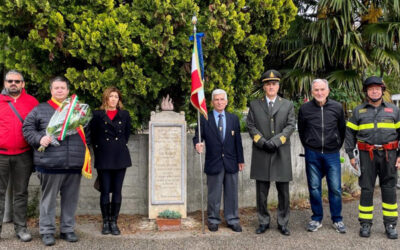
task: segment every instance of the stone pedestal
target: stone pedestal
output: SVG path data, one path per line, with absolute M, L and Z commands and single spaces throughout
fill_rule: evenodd
M 163 111 L 159 113 L 152 112 L 149 127 L 149 205 L 148 209 L 149 219 L 155 219 L 159 213 L 167 209 L 180 212 L 184 219 L 187 215 L 187 188 L 186 190 L 187 171 L 186 126 L 184 112 L 178 113 L 171 111 Z

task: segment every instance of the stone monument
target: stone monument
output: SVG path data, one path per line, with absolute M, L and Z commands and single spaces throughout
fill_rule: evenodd
M 161 105 L 163 112 L 152 112 L 149 124 L 149 210 L 149 219 L 155 219 L 159 213 L 167 209 L 181 212 L 182 218 L 186 218 L 187 214 L 187 200 L 186 196 L 187 192 L 186 184 L 187 176 L 187 172 L 186 168 L 187 164 L 186 133 L 186 124 L 184 112 L 177 113 L 173 111 L 172 101 L 167 96 Z

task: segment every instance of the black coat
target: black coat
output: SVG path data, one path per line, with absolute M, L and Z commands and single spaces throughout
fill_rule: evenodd
M 205 143 L 206 148 L 205 165 L 204 172 L 208 175 L 216 175 L 224 168 L 227 173 L 235 173 L 239 171 L 238 163 L 244 163 L 243 149 L 240 131 L 240 124 L 237 116 L 226 111 L 225 110 L 226 120 L 225 139 L 222 141 L 218 133 L 217 127 L 213 112 L 209 112 L 207 121 L 202 115 L 201 120 L 201 135 L 202 139 Z M 199 142 L 198 135 L 198 129 L 196 129 L 196 133 L 192 143 L 195 145 Z
M 93 112 L 93 118 L 90 124 L 91 135 L 95 158 L 95 162 L 94 167 L 98 169 L 122 169 L 131 166 L 131 160 L 129 151 L 127 145 L 131 130 L 131 119 L 128 111 L 123 110 L 119 110 L 113 120 L 111 121 L 104 110 L 97 110 Z
M 63 141 L 59 141 L 60 146 L 55 146 L 49 145 L 44 152 L 39 152 L 40 142 L 41 138 L 46 135 L 46 129 L 49 122 L 55 111 L 47 102 L 40 104 L 33 109 L 24 120 L 23 129 L 23 133 L 26 140 L 34 149 L 34 165 L 41 168 L 53 170 L 66 169 L 81 169 L 84 163 L 85 155 L 85 146 L 81 138 L 78 134 L 68 135 Z M 85 129 L 86 140 L 89 145 L 90 143 L 90 133 L 87 127 Z

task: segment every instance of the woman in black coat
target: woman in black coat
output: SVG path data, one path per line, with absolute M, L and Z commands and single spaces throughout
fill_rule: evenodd
M 100 200 L 100 205 L 103 218 L 103 223 L 102 234 L 108 234 L 119 235 L 120 231 L 117 225 L 117 220 L 121 204 L 122 198 L 121 194 L 123 181 L 125 176 L 126 168 L 131 166 L 131 160 L 129 151 L 127 145 L 131 130 L 131 119 L 128 111 L 123 110 L 122 100 L 120 91 L 114 87 L 109 87 L 103 93 L 101 109 L 93 112 L 93 118 L 90 124 L 92 142 L 94 150 L 95 160 L 94 167 L 97 169 L 101 193 Z M 111 203 L 110 201 L 110 193 L 112 193 Z

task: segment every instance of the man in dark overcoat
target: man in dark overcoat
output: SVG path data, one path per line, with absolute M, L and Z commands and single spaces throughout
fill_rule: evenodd
M 250 179 L 256 179 L 257 212 L 260 225 L 256 231 L 257 234 L 263 233 L 269 228 L 270 220 L 270 215 L 267 209 L 267 199 L 271 180 L 275 181 L 278 194 L 278 210 L 277 214 L 278 228 L 282 234 L 287 236 L 291 234 L 288 228 L 289 212 L 289 183 L 292 179 L 290 143 L 290 136 L 295 128 L 295 116 L 293 103 L 277 95 L 279 88 L 279 82 L 282 74 L 275 70 L 269 70 L 262 75 L 261 80 L 262 86 L 265 96 L 260 99 L 253 100 L 250 105 L 247 121 L 248 130 L 253 142 Z
M 228 102 L 226 92 L 221 89 L 215 89 L 212 94 L 212 102 L 214 110 L 208 114 L 208 121 L 203 116 L 201 119 L 201 142 L 199 142 L 199 135 L 197 129 L 193 142 L 198 153 L 204 152 L 203 151 L 205 141 L 206 147 L 205 166 L 204 171 L 207 175 L 208 201 L 207 212 L 208 227 L 210 231 L 218 231 L 218 226 L 221 222 L 220 213 L 221 196 L 223 191 L 224 203 L 224 216 L 228 226 L 235 232 L 241 232 L 242 230 L 239 222 L 238 201 L 238 171 L 242 171 L 244 167 L 244 161 L 243 150 L 240 132 L 240 123 L 237 116 L 226 111 L 225 108 Z

